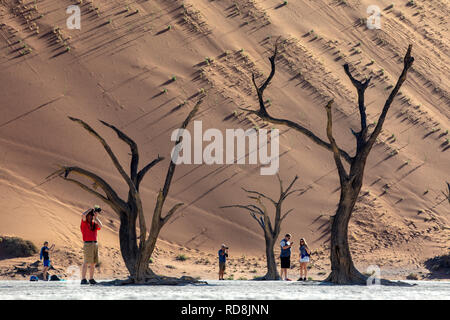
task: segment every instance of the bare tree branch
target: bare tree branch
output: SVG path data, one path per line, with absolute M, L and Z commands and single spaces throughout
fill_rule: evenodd
M 133 140 L 120 130 L 114 126 L 104 121 L 100 120 L 101 123 L 110 128 L 114 130 L 120 139 L 127 143 L 130 147 L 132 157 L 130 167 L 130 175 L 131 179 L 135 185 L 136 189 L 139 190 L 139 186 L 145 175 L 151 168 L 166 158 L 159 156 L 144 167 L 138 172 L 139 160 L 139 156 L 137 144 Z
M 326 106 L 325 106 L 327 114 L 327 135 L 329 140 L 331 144 L 335 162 L 337 167 L 341 183 L 347 180 L 348 180 L 348 175 L 342 163 L 340 154 L 339 149 L 333 136 L 332 129 L 332 114 L 331 107 L 333 103 L 333 100 L 330 100 Z
M 132 157 L 130 165 L 130 177 L 134 184 L 137 185 L 137 173 L 139 161 L 139 156 L 137 144 L 133 140 L 120 130 L 114 126 L 104 121 L 100 120 L 101 123 L 106 126 L 114 130 L 119 138 L 129 145 Z
M 257 206 L 252 204 L 246 205 L 240 205 L 236 204 L 234 205 L 222 206 L 219 208 L 238 208 L 245 209 L 259 215 L 264 215 L 264 210 Z
M 292 212 L 294 209 L 293 208 L 289 210 L 285 213 L 284 214 L 281 218 L 281 222 L 282 221 L 286 218 L 288 214 Z
M 178 203 L 172 207 L 168 212 L 164 218 L 162 218 L 162 225 L 164 225 L 168 221 L 178 208 L 179 208 L 185 204 L 183 203 Z
M 450 184 L 449 182 L 445 182 L 447 183 L 447 187 L 448 189 L 447 194 L 444 192 L 442 192 L 449 202 L 450 204 Z
M 178 204 L 173 207 L 163 219 L 162 216 L 162 210 L 168 194 L 172 180 L 175 170 L 176 164 L 171 160 L 167 172 L 166 177 L 163 188 L 159 190 L 155 207 L 152 220 L 151 231 L 153 234 L 158 232 L 161 228 L 181 205 L 182 204 Z M 182 124 L 181 129 L 185 129 L 189 123 L 198 111 L 200 105 L 203 101 L 201 98 L 196 104 Z M 150 235 L 147 241 L 146 245 L 150 245 L 154 242 L 156 238 L 154 235 Z M 182 135 L 180 135 L 175 143 L 176 147 L 182 140 Z M 155 159 L 156 163 L 162 160 Z M 144 172 L 142 176 L 146 173 Z
M 259 216 L 259 217 L 256 216 L 254 212 L 250 212 L 250 215 L 256 220 L 263 230 L 265 229 L 265 225 L 263 217 Z
M 264 211 L 260 208 L 254 205 L 229 205 L 227 206 L 223 206 L 219 208 L 238 208 L 248 210 L 253 219 L 254 218 L 257 221 L 260 226 L 264 229 L 264 224 L 255 214 L 264 215 Z
M 273 77 L 275 73 L 275 62 L 278 51 L 278 47 L 276 42 L 274 53 L 269 59 L 271 63 L 271 73 L 263 84 L 259 88 L 256 83 L 254 73 L 252 76 L 252 80 L 254 85 L 257 92 L 259 103 L 259 110 L 253 110 L 242 108 L 241 109 L 246 111 L 259 117 L 263 120 L 275 124 L 279 124 L 284 125 L 293 129 L 300 132 L 305 135 L 318 145 L 323 147 L 329 150 L 332 150 L 331 144 L 328 143 L 321 139 L 317 136 L 311 131 L 299 124 L 295 122 L 291 121 L 287 119 L 283 119 L 275 118 L 268 114 L 263 97 L 264 91 L 269 84 Z M 346 161 L 350 163 L 352 162 L 352 158 L 347 152 L 343 150 L 339 150 L 339 151 Z
M 295 190 L 291 190 L 291 191 L 286 193 L 285 198 L 286 198 L 292 194 L 295 193 L 304 191 L 301 189 L 293 189 Z
M 412 44 L 410 44 L 404 58 L 404 64 L 402 72 L 395 86 L 392 90 L 387 100 L 386 101 L 381 114 L 380 115 L 376 126 L 365 146 L 366 152 L 368 152 L 372 147 L 381 131 L 390 107 L 395 97 L 399 91 L 402 85 L 406 79 L 408 70 L 410 69 L 414 61 L 414 57 L 411 57 Z
M 283 187 L 283 183 L 279 173 L 279 171 L 276 175 L 277 178 L 279 182 L 280 194 L 280 198 L 283 193 L 284 192 Z
M 281 201 L 287 198 L 288 196 L 289 195 L 296 191 L 294 190 L 290 192 L 290 190 L 298 179 L 298 176 L 296 175 L 288 187 L 285 191 L 283 191 L 282 186 L 282 182 L 279 176 L 278 177 L 278 178 L 280 182 L 281 195 L 280 200 Z
M 259 196 L 260 197 L 264 198 L 268 200 L 275 205 L 276 205 L 276 202 L 271 198 L 262 193 L 255 191 L 252 190 L 248 190 L 244 188 L 241 189 L 245 191 L 246 192 L 251 194 L 255 194 Z M 250 197 L 249 195 L 249 198 L 257 200 L 256 199 L 259 197 Z
M 102 189 L 106 196 L 106 200 L 113 202 L 117 208 L 124 212 L 128 212 L 128 208 L 126 202 L 120 198 L 117 194 L 112 188 L 104 179 L 93 173 L 87 170 L 77 167 L 71 167 L 63 166 L 61 169 L 54 172 L 51 176 L 57 175 L 64 179 L 77 184 L 85 190 L 105 201 L 105 197 L 81 183 L 73 179 L 68 178 L 69 174 L 72 173 L 80 175 L 85 177 L 89 179 Z
M 135 200 L 133 203 L 136 207 L 137 212 L 139 219 L 141 244 L 145 242 L 147 229 L 141 200 L 135 184 L 131 177 L 127 175 L 114 153 L 105 139 L 98 134 L 95 130 L 82 120 L 71 117 L 70 116 L 69 119 L 79 124 L 91 134 L 98 139 L 112 160 L 114 165 L 126 182 L 129 187 L 129 195 Z M 138 155 L 137 147 L 133 140 L 131 139 L 115 127 L 101 120 L 101 123 L 113 129 L 119 137 L 122 140 L 129 144 L 132 151 L 131 174 L 136 179 L 137 175 Z
M 176 164 L 172 161 L 170 161 L 170 163 L 166 177 L 165 183 L 163 188 L 163 192 L 164 200 L 166 196 L 167 196 L 171 182 L 175 170 Z M 201 103 L 203 102 L 203 100 L 199 100 L 196 104 L 191 112 L 190 112 L 188 116 L 184 121 L 180 129 L 185 129 L 197 112 Z M 182 136 L 181 135 L 175 143 L 175 145 L 179 144 L 182 140 Z
M 78 123 L 92 135 L 100 141 L 104 148 L 105 149 L 112 160 L 114 165 L 124 179 L 127 183 L 130 188 L 130 190 L 135 189 L 135 187 L 129 176 L 126 174 L 123 168 L 112 150 L 106 141 L 93 129 L 86 123 L 83 121 L 79 119 L 75 118 L 69 116 L 68 118 L 73 121 Z
M 84 184 L 74 179 L 70 178 L 62 178 L 65 180 L 73 183 L 77 185 L 84 190 L 88 192 L 97 197 L 106 203 L 110 205 L 112 205 L 112 203 L 108 198 L 94 190 L 90 188 Z
M 365 142 L 367 131 L 367 120 L 366 109 L 364 100 L 365 96 L 365 91 L 370 83 L 372 77 L 370 77 L 364 81 L 360 81 L 354 78 L 351 73 L 349 69 L 349 65 L 344 63 L 344 69 L 347 75 L 357 90 L 358 96 L 358 106 L 360 114 L 361 128 L 361 132 L 357 133 L 352 130 L 354 135 L 361 138 L 361 141 L 357 142 Z
M 154 166 L 165 159 L 164 157 L 160 157 L 158 154 L 158 157 L 152 161 L 139 171 L 136 181 L 136 187 L 138 191 L 139 189 L 140 183 L 141 183 L 146 173 Z

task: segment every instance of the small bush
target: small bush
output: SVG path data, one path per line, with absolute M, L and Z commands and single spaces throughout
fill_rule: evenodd
M 38 249 L 31 241 L 22 239 L 18 237 L 12 237 L 0 236 L 0 259 L 12 258 L 21 257 L 28 257 L 38 253 Z
M 410 273 L 406 278 L 408 280 L 418 280 L 418 275 L 414 273 Z
M 176 258 L 177 261 L 186 261 L 188 258 L 183 254 L 179 254 Z

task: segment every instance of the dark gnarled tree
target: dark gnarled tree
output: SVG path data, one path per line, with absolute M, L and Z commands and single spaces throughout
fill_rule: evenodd
M 353 77 L 348 64 L 343 65 L 344 70 L 357 92 L 358 98 L 358 105 L 361 127 L 359 131 L 352 131 L 356 141 L 356 152 L 354 156 L 350 156 L 347 152 L 338 147 L 332 132 L 332 108 L 333 100 L 329 101 L 325 107 L 327 115 L 327 121 L 326 132 L 329 142 L 325 141 L 301 124 L 287 119 L 276 118 L 269 114 L 264 101 L 263 94 L 275 74 L 278 46 L 276 42 L 273 55 L 269 58 L 271 65 L 271 73 L 261 86 L 257 86 L 254 73 L 251 77 L 258 96 L 259 106 L 258 110 L 243 109 L 270 123 L 283 125 L 291 128 L 305 135 L 318 145 L 332 151 L 339 176 L 340 186 L 340 198 L 337 210 L 332 220 L 330 250 L 331 272 L 327 280 L 338 284 L 365 284 L 367 277 L 361 274 L 354 266 L 351 255 L 348 242 L 348 225 L 363 182 L 364 171 L 367 158 L 381 131 L 388 112 L 394 99 L 407 77 L 407 73 L 413 63 L 414 59 L 411 55 L 412 44 L 409 46 L 403 61 L 403 70 L 385 103 L 374 129 L 370 132 L 367 123 L 365 100 L 365 91 L 369 85 L 371 78 L 360 81 Z M 342 159 L 350 165 L 347 170 Z
M 114 189 L 102 178 L 98 175 L 85 169 L 74 166 L 64 166 L 48 178 L 59 176 L 65 180 L 74 183 L 84 190 L 97 197 L 110 206 L 118 216 L 120 220 L 119 236 L 121 253 L 130 276 L 129 283 L 160 283 L 175 284 L 181 282 L 194 282 L 193 278 L 185 277 L 178 279 L 159 276 L 154 273 L 149 266 L 150 258 L 154 250 L 160 230 L 184 203 L 177 203 L 163 216 L 163 207 L 169 192 L 176 165 L 171 160 L 168 168 L 163 188 L 159 190 L 157 197 L 150 228 L 148 230 L 139 191 L 140 185 L 144 177 L 150 169 L 165 158 L 159 156 L 139 170 L 139 154 L 137 144 L 123 132 L 111 124 L 101 121 L 102 124 L 112 129 L 122 141 L 129 145 L 131 151 L 130 174 L 127 174 L 108 144 L 95 130 L 82 120 L 70 117 L 69 119 L 79 124 L 100 142 L 111 159 L 115 167 L 129 188 L 128 197 L 126 201 L 120 198 Z M 180 128 L 185 129 L 197 112 L 202 101 L 200 100 L 189 114 Z M 71 177 L 76 175 L 92 180 L 93 188 Z M 175 143 L 176 146 L 180 144 L 182 138 L 181 135 Z M 137 235 L 137 221 L 139 221 L 139 235 Z M 97 191 L 98 187 L 102 192 Z
M 224 206 L 220 208 L 238 208 L 247 210 L 250 214 L 258 223 L 263 230 L 266 244 L 266 252 L 267 274 L 260 278 L 256 278 L 256 280 L 279 280 L 280 278 L 277 268 L 274 252 L 274 246 L 280 233 L 281 225 L 282 222 L 293 209 L 289 210 L 282 214 L 282 203 L 288 196 L 300 190 L 291 190 L 298 178 L 297 175 L 284 191 L 282 179 L 277 174 L 280 186 L 280 195 L 277 202 L 276 201 L 260 192 L 244 189 L 243 190 L 248 194 L 248 198 L 255 200 L 258 205 L 253 204 L 245 205 L 234 205 Z M 267 209 L 263 203 L 262 199 L 270 202 L 275 207 L 274 223 L 272 223 Z

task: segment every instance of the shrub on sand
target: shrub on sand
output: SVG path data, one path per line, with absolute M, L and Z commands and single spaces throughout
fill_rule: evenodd
M 38 253 L 38 249 L 31 241 L 22 239 L 23 238 L 15 237 L 0 236 L 0 258 L 28 257 Z
M 176 258 L 177 261 L 185 261 L 189 258 L 187 257 L 183 254 L 179 254 Z

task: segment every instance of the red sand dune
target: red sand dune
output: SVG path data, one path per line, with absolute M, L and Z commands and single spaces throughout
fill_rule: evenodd
M 449 3 L 443 0 L 417 1 L 410 7 L 405 0 L 378 1 L 381 11 L 381 30 L 370 30 L 359 20 L 367 17 L 366 9 L 374 1 L 362 0 L 333 1 L 297 0 L 279 8 L 280 0 L 98 1 L 82 1 L 81 30 L 67 30 L 65 9 L 77 1 L 25 0 L 26 10 L 15 0 L 3 0 L 0 4 L 0 234 L 16 235 L 40 243 L 47 239 L 60 247 L 60 266 L 67 265 L 64 250 L 80 255 L 79 213 L 99 201 L 61 178 L 42 183 L 60 165 L 78 165 L 99 173 L 125 197 L 126 186 L 97 140 L 68 119 L 69 115 L 85 120 L 106 138 L 124 166 L 128 166 L 128 149 L 99 119 L 112 123 L 136 140 L 140 148 L 142 166 L 160 154 L 167 159 L 151 170 L 143 183 L 142 194 L 148 220 L 152 215 L 156 192 L 162 186 L 171 149 L 170 134 L 183 120 L 196 101 L 199 90 L 204 89 L 207 95 L 195 120 L 202 120 L 204 129 L 248 128 L 265 126 L 261 121 L 240 111 L 239 107 L 256 107 L 256 96 L 251 80 L 251 71 L 267 75 L 269 71 L 268 57 L 274 41 L 280 35 L 284 41 L 276 75 L 264 96 L 271 101 L 270 113 L 298 121 L 326 140 L 324 103 L 334 97 L 335 135 L 340 146 L 353 153 L 355 143 L 349 128 L 358 129 L 356 93 L 342 67 L 346 61 L 356 68 L 357 77 L 374 76 L 366 97 L 369 123 L 375 122 L 401 68 L 401 60 L 409 43 L 413 44 L 414 67 L 391 109 L 382 134 L 368 161 L 362 194 L 350 226 L 351 246 L 358 266 L 376 263 L 385 268 L 416 268 L 427 258 L 450 251 L 449 207 L 442 194 L 450 171 L 449 118 Z M 278 186 L 276 176 L 260 176 L 258 165 L 179 165 L 176 171 L 167 206 L 181 201 L 186 204 L 161 233 L 160 247 L 199 249 L 193 254 L 214 253 L 222 241 L 228 243 L 234 254 L 260 258 L 264 253 L 264 242 L 259 227 L 249 215 L 238 210 L 220 209 L 224 205 L 248 202 L 240 187 L 252 188 L 276 197 Z M 322 252 L 317 264 L 327 270 L 328 217 L 334 213 L 339 197 L 337 174 L 331 153 L 291 130 L 277 126 L 280 131 L 280 175 L 285 182 L 299 175 L 298 186 L 306 192 L 286 200 L 285 209 L 296 208 L 283 225 L 282 233 L 291 232 L 295 241 L 304 236 L 312 247 Z M 118 253 L 118 218 L 105 206 L 104 220 L 107 226 L 101 234 L 104 261 L 123 269 Z M 52 30 L 59 26 L 66 44 L 58 43 Z M 181 272 L 181 268 L 161 272 Z M 393 8 L 384 10 L 392 2 Z

